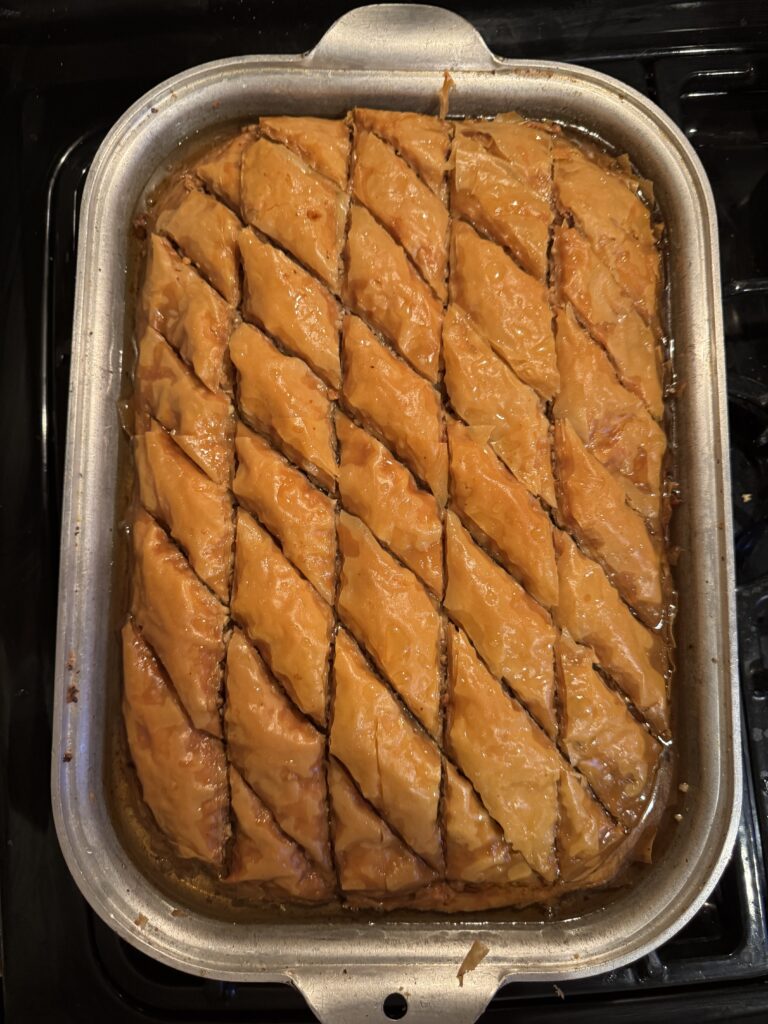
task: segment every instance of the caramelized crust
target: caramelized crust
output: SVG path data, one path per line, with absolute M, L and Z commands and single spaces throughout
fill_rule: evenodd
M 558 205 L 572 216 L 604 264 L 609 268 L 619 286 L 630 298 L 648 323 L 656 318 L 660 288 L 660 256 L 650 219 L 650 211 L 634 189 L 636 182 L 588 157 L 584 151 L 573 145 L 558 140 L 554 146 L 554 183 Z
M 335 511 L 334 502 L 310 483 L 304 475 L 293 467 L 261 437 L 238 423 L 236 442 L 238 464 L 233 486 L 235 495 L 242 506 L 261 522 L 279 542 L 285 556 L 310 582 L 328 603 L 333 602 L 336 552 Z
M 657 527 L 661 514 L 662 471 L 667 442 L 662 428 L 653 420 L 641 401 L 620 384 L 605 352 L 578 326 L 569 308 L 557 314 L 557 355 L 562 387 L 553 407 L 555 418 L 568 418 L 585 447 L 620 481 L 630 505 Z
M 228 600 L 234 535 L 232 503 L 227 488 L 211 480 L 195 466 L 157 422 L 153 421 L 148 432 L 137 435 L 134 440 L 134 454 L 139 500 L 151 515 L 165 526 L 173 538 L 186 553 L 193 570 L 224 603 Z
M 193 728 L 175 696 L 164 671 L 130 620 L 122 629 L 123 667 L 123 712 L 129 749 L 145 801 L 160 827 L 181 857 L 200 859 L 218 871 L 223 868 L 229 827 L 227 768 L 221 741 Z
M 136 330 L 140 338 L 149 326 L 162 335 L 193 369 L 205 386 L 213 391 L 229 385 L 226 357 L 226 349 L 231 328 L 232 310 L 215 290 L 203 280 L 193 267 L 183 261 L 169 243 L 159 235 L 153 234 L 149 237 L 145 277 L 140 296 Z
M 240 411 L 249 423 L 275 440 L 288 457 L 330 490 L 335 490 L 336 462 L 334 454 L 330 399 L 327 388 L 301 359 L 284 355 L 256 328 L 243 324 L 233 332 L 230 344 L 231 357 L 238 373 L 238 394 Z
M 561 735 L 563 746 L 572 764 L 583 773 L 595 793 L 609 811 L 628 829 L 637 824 L 650 798 L 662 747 L 646 729 L 634 718 L 619 695 L 607 686 L 594 667 L 595 655 L 591 648 L 575 644 L 565 632 L 557 642 L 558 683 L 562 713 Z
M 339 630 L 335 648 L 333 714 L 330 735 L 330 752 L 344 764 L 364 796 L 392 826 L 411 848 L 435 869 L 442 869 L 442 854 L 438 822 L 441 770 L 439 752 L 418 727 L 414 725 L 384 684 L 371 673 L 355 644 L 344 630 Z
M 299 843 L 325 876 L 330 876 L 331 868 L 326 804 L 325 757 L 325 737 L 297 710 L 271 678 L 260 656 L 248 642 L 240 630 L 236 629 L 228 646 L 227 661 L 225 724 L 228 755 L 251 787 L 269 809 L 282 831 Z
M 642 518 L 626 505 L 624 489 L 599 462 L 588 452 L 567 420 L 560 420 L 556 423 L 554 436 L 560 501 L 559 508 L 563 521 L 571 529 L 584 550 L 601 563 L 619 592 L 647 624 L 653 627 L 659 624 L 662 610 L 662 573 L 660 551 L 649 535 Z
M 197 577 L 182 554 L 156 522 L 141 508 L 136 512 L 132 527 L 133 567 L 133 588 L 131 609 L 136 625 L 163 665 L 195 728 L 221 737 L 219 708 L 225 647 L 224 632 L 227 620 L 227 610 Z
M 198 176 L 211 191 L 236 211 L 240 211 L 241 201 L 241 168 L 243 152 L 252 139 L 252 133 L 247 130 L 241 132 L 198 163 L 195 169 Z
M 237 516 L 236 550 L 231 605 L 232 615 L 259 649 L 273 672 L 302 711 L 321 724 L 325 723 L 328 659 L 333 619 L 330 609 L 307 580 L 303 579 L 270 537 L 250 515 L 239 509 Z
M 358 108 L 353 112 L 356 126 L 374 133 L 387 142 L 409 163 L 434 192 L 443 197 L 445 188 L 444 177 L 450 141 L 450 130 L 446 122 L 435 117 L 409 112 L 395 112 Z
M 339 266 L 346 214 L 347 199 L 344 193 L 323 175 L 319 174 L 286 146 L 261 138 L 254 141 L 245 149 L 242 166 L 242 210 L 246 221 L 280 245 L 329 285 L 336 292 L 339 288 Z
M 337 527 L 341 560 L 337 610 L 341 619 L 419 720 L 432 735 L 437 735 L 439 720 L 440 647 L 441 622 L 439 615 L 421 582 L 380 546 L 366 526 L 357 518 L 341 512 Z
M 552 318 L 545 285 L 520 269 L 501 247 L 484 239 L 470 226 L 459 221 L 452 226 L 450 285 L 451 299 L 467 313 L 480 333 L 523 380 L 548 400 L 558 391 L 559 381 L 552 330 Z
M 259 239 L 252 230 L 246 229 L 239 234 L 239 247 L 244 267 L 244 288 L 243 311 L 246 318 L 254 321 L 290 351 L 306 360 L 317 374 L 328 384 L 336 388 L 340 386 L 339 336 L 341 320 L 338 304 L 328 290 L 281 251 Z
M 577 230 L 562 227 L 555 232 L 553 250 L 558 269 L 557 278 L 560 300 L 571 304 L 596 340 L 604 347 L 625 387 L 641 398 L 655 418 L 659 419 L 663 412 L 663 399 L 660 370 L 660 352 L 653 333 L 633 308 L 631 301 L 621 290 L 608 267 L 599 259 L 584 237 Z
M 277 116 L 260 118 L 259 125 L 262 134 L 276 142 L 282 143 L 298 155 L 317 171 L 327 177 L 341 189 L 346 188 L 350 146 L 349 129 L 345 120 L 334 120 L 312 117 Z
M 386 447 L 339 412 L 336 416 L 336 433 L 339 444 L 339 495 L 343 507 L 361 519 L 382 543 L 407 565 L 436 595 L 442 595 L 443 583 L 442 560 L 442 524 L 437 503 L 433 495 L 417 486 L 409 470 L 391 455 Z
M 229 774 L 233 817 L 235 826 L 229 873 L 226 878 L 227 883 L 257 883 L 263 888 L 262 895 L 278 898 L 286 896 L 302 901 L 321 902 L 330 899 L 334 894 L 333 888 L 313 867 L 299 846 L 281 831 L 270 812 L 233 766 Z
M 447 246 L 448 238 L 448 210 L 439 198 L 393 150 L 374 134 L 361 129 L 355 137 L 355 157 L 352 181 L 353 195 L 389 232 L 403 247 L 432 289 L 442 300 L 446 297 Z
M 488 443 L 514 474 L 533 494 L 541 497 L 552 507 L 556 503 L 551 461 L 550 427 L 541 402 L 533 389 L 523 383 L 507 365 L 478 334 L 467 317 L 453 304 L 446 311 L 443 329 L 443 350 L 445 365 L 445 384 L 453 409 L 473 428 L 473 436 Z
M 513 850 L 505 840 L 501 828 L 488 814 L 469 782 L 459 774 L 452 765 L 446 763 L 444 808 L 446 859 L 446 878 L 472 884 L 505 884 L 534 882 L 536 877 L 522 855 Z
M 184 255 L 197 265 L 210 284 L 232 305 L 237 305 L 240 299 L 239 268 L 237 254 L 237 238 L 242 226 L 237 216 L 224 205 L 205 193 L 193 188 L 183 181 L 178 188 L 168 194 L 161 206 L 156 219 L 157 231 L 170 237 Z
M 349 316 L 344 321 L 343 340 L 344 377 L 342 392 L 343 400 L 362 420 L 365 426 L 374 430 L 431 490 L 441 505 L 445 503 L 447 492 L 448 456 L 444 439 L 439 395 L 432 387 L 387 350 L 357 317 Z
M 433 382 L 437 380 L 439 367 L 441 304 L 409 261 L 404 251 L 391 236 L 364 207 L 354 204 L 351 212 L 346 247 L 347 274 L 344 295 L 345 301 L 385 336 L 413 367 Z
M 508 249 L 524 270 L 542 281 L 547 271 L 547 254 L 552 213 L 551 206 L 531 187 L 515 175 L 509 163 L 494 154 L 488 137 L 459 133 L 452 148 L 451 207 L 453 213 L 469 221 L 477 229 Z
M 158 333 L 149 327 L 139 342 L 135 378 L 136 433 L 148 430 L 152 419 L 160 423 L 189 457 L 214 481 L 221 484 L 229 484 L 232 463 L 234 424 L 230 402 L 226 395 L 220 392 L 213 393 L 199 383 Z
M 551 736 L 556 734 L 557 726 L 554 698 L 553 648 L 555 633 L 550 617 L 510 576 L 475 544 L 453 512 L 446 515 L 446 565 L 447 585 L 444 603 L 447 612 L 466 632 L 494 674 L 506 680 L 515 693 Z
M 504 693 L 500 685 L 484 667 L 461 630 L 449 628 L 449 698 L 446 726 L 446 741 L 450 751 L 479 794 L 486 808 L 502 828 L 506 839 L 525 859 L 529 866 L 546 880 L 552 881 L 556 878 L 555 836 L 558 813 L 558 784 L 562 762 L 551 742 L 516 701 Z
M 328 774 L 334 825 L 334 847 L 341 886 L 345 892 L 384 895 L 407 893 L 427 884 L 435 878 L 435 873 L 392 832 L 383 821 L 362 798 L 343 768 L 332 758 L 329 762 Z
M 645 627 L 633 616 L 598 564 L 584 556 L 566 534 L 556 530 L 555 539 L 560 585 L 560 598 L 556 614 L 559 626 L 568 630 L 577 642 L 587 644 L 594 648 L 599 664 L 612 676 L 638 709 L 659 732 L 666 733 L 668 718 L 663 639 Z
M 490 448 L 477 442 L 468 428 L 456 421 L 450 421 L 447 428 L 450 456 L 450 486 L 452 503 L 478 540 L 489 544 L 502 563 L 540 603 L 549 609 L 558 601 L 558 580 L 550 520 L 539 504 L 502 464 Z

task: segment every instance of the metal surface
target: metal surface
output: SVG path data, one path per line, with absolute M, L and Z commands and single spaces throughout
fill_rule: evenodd
M 312 52 L 302 56 L 240 58 L 203 65 L 162 84 L 129 109 L 105 139 L 89 174 L 81 216 L 62 532 L 52 781 L 54 814 L 61 846 L 74 877 L 93 908 L 130 943 L 176 968 L 218 978 L 294 982 L 321 1019 L 338 1023 L 386 1020 L 382 1002 L 390 992 L 402 992 L 408 1000 L 408 1020 L 472 1022 L 504 981 L 572 978 L 611 969 L 652 950 L 693 917 L 727 861 L 738 821 L 741 792 L 733 569 L 717 236 L 711 192 L 700 163 L 680 132 L 662 112 L 633 90 L 599 73 L 557 63 L 501 60 L 490 54 L 476 31 L 458 17 L 433 7 L 385 6 L 356 10 L 336 23 Z M 461 916 L 324 924 L 296 922 L 238 926 L 193 913 L 175 917 L 173 905 L 146 880 L 124 853 L 111 821 L 104 790 L 106 716 L 117 678 L 110 677 L 110 651 L 116 642 L 109 619 L 120 428 L 117 409 L 123 353 L 130 218 L 146 184 L 190 136 L 223 122 L 275 113 L 338 115 L 354 104 L 434 111 L 445 67 L 452 69 L 451 113 L 459 115 L 515 110 L 586 126 L 628 153 L 654 185 L 668 229 L 672 331 L 677 375 L 685 384 L 677 399 L 678 474 L 685 499 L 675 514 L 674 537 L 680 544 L 676 739 L 681 777 L 691 784 L 681 805 L 682 819 L 666 849 L 640 883 L 603 908 L 567 921 L 537 923 L 463 921 Z M 488 944 L 490 953 L 459 987 L 456 971 L 476 937 Z M 78 672 L 79 702 L 65 701 L 73 664 Z

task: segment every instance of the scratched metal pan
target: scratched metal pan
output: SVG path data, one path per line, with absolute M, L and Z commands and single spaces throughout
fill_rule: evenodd
M 696 913 L 727 862 L 739 815 L 741 790 L 727 430 L 717 234 L 712 194 L 703 169 L 682 134 L 658 108 L 632 89 L 595 71 L 553 62 L 502 60 L 491 54 L 477 32 L 460 17 L 433 7 L 395 5 L 363 8 L 346 15 L 305 55 L 240 57 L 199 66 L 162 83 L 131 107 L 105 138 L 88 176 L 81 213 L 62 529 L 52 773 L 53 808 L 60 844 L 74 878 L 94 910 L 136 948 L 178 969 L 223 979 L 295 983 L 321 1020 L 342 1024 L 385 1020 L 381 1002 L 392 991 L 406 994 L 409 1020 L 471 1022 L 506 980 L 560 980 L 605 971 L 629 962 L 662 943 Z M 281 113 L 337 116 L 355 104 L 433 112 L 446 67 L 452 72 L 451 113 L 477 115 L 513 110 L 586 127 L 627 153 L 653 183 L 668 232 L 669 317 L 677 376 L 684 384 L 676 400 L 677 473 L 685 499 L 675 513 L 674 538 L 682 548 L 676 574 L 679 591 L 676 743 L 679 773 L 691 786 L 679 802 L 683 819 L 668 829 L 669 840 L 640 881 L 597 908 L 565 920 L 541 922 L 452 918 L 287 920 L 237 925 L 200 913 L 172 914 L 174 905 L 136 866 L 120 843 L 104 788 L 109 714 L 116 714 L 119 679 L 113 668 L 117 635 L 111 620 L 120 482 L 117 457 L 124 446 L 118 412 L 128 296 L 129 235 L 132 216 L 147 184 L 190 139 L 222 123 Z M 460 988 L 456 970 L 476 938 L 491 950 Z M 80 700 L 66 701 L 75 666 Z

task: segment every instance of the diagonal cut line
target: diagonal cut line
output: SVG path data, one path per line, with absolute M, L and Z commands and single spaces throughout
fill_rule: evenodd
M 279 818 L 274 809 L 270 804 L 257 790 L 251 783 L 239 765 L 230 756 L 227 749 L 227 762 L 236 769 L 247 787 L 266 808 L 272 819 L 272 823 L 285 841 L 298 850 L 302 852 L 309 866 L 315 868 L 322 877 L 326 877 L 326 868 L 318 862 L 304 845 L 288 833 L 281 824 Z
M 235 496 L 235 503 L 254 519 L 261 528 L 269 537 L 298 576 L 311 587 L 317 596 L 325 606 L 332 610 L 327 600 L 319 591 L 312 581 L 307 577 L 302 569 L 285 553 L 282 541 L 263 521 L 248 501 Z M 336 501 L 331 499 L 336 507 Z M 334 512 L 335 518 L 336 508 Z
M 445 204 L 445 199 L 433 186 L 429 184 L 415 165 L 393 143 L 382 135 L 376 130 L 362 126 L 358 129 L 357 123 L 354 129 L 366 131 L 373 135 L 381 142 L 394 152 L 397 157 L 402 160 L 426 188 L 440 199 Z M 445 162 L 442 180 L 444 184 L 450 157 L 450 148 Z M 352 114 L 353 122 L 355 119 L 355 114 L 353 109 Z M 445 122 L 447 126 L 451 124 L 446 118 Z
M 410 854 L 416 859 L 429 871 L 439 877 L 440 873 L 425 860 L 405 839 L 399 831 L 375 806 L 364 794 L 360 788 L 355 778 L 345 764 L 335 754 L 329 754 L 329 760 L 336 764 L 343 772 L 361 800 L 376 818 L 381 821 Z
M 538 278 L 528 269 L 523 265 L 518 255 L 516 255 L 506 242 L 493 235 L 485 228 L 479 225 L 464 214 L 452 214 L 451 218 L 454 222 L 459 221 L 468 225 L 484 240 L 492 244 L 497 245 L 514 264 L 520 272 L 525 274 L 535 281 L 542 281 L 546 284 L 546 279 L 542 279 Z
M 168 232 L 159 230 L 153 226 L 151 230 L 158 234 L 170 244 L 179 256 L 183 260 L 196 271 L 201 278 L 225 303 L 230 310 L 238 310 L 237 305 L 231 303 L 212 282 L 206 274 L 201 266 L 192 259 Z M 200 186 L 193 190 L 203 193 L 232 212 L 230 208 L 200 182 Z M 238 258 L 237 262 L 239 268 L 240 262 Z
M 164 682 L 180 709 L 190 728 L 194 732 L 212 739 L 218 742 L 222 742 L 222 738 L 204 729 L 200 729 L 194 725 L 188 712 L 164 663 L 155 649 L 146 636 L 143 629 L 133 613 L 129 611 L 127 619 L 132 622 L 136 631 L 141 637 L 142 641 L 150 651 L 157 663 L 161 667 L 164 677 Z M 220 719 L 222 719 L 223 699 L 223 683 L 224 675 L 222 671 L 222 680 L 219 686 L 218 696 L 217 700 Z M 222 720 L 222 734 L 224 732 Z
M 501 360 L 508 369 L 512 371 L 521 382 L 523 384 L 534 392 L 540 401 L 546 408 L 551 404 L 551 400 L 546 397 L 536 388 L 523 379 L 508 360 L 492 343 L 490 339 L 483 331 L 469 311 L 459 304 L 455 299 L 451 299 L 451 304 L 456 306 L 467 318 L 476 332 L 497 357 Z
M 379 669 L 365 646 L 355 638 L 359 649 L 368 670 L 387 691 L 397 704 L 400 711 L 411 724 L 437 751 L 443 760 L 449 765 L 468 783 L 486 815 L 499 829 L 505 841 L 516 853 L 521 853 L 507 840 L 504 828 L 491 813 L 481 795 L 458 762 L 447 754 L 442 743 L 437 741 L 427 730 L 407 705 L 401 695 L 389 680 Z M 537 874 L 535 868 L 530 868 Z
M 411 268 L 417 276 L 420 282 L 428 288 L 432 297 L 444 307 L 445 301 L 435 290 L 404 245 L 393 233 L 390 227 L 353 192 L 352 199 L 353 203 L 366 211 L 380 228 L 386 233 L 395 246 L 402 252 Z

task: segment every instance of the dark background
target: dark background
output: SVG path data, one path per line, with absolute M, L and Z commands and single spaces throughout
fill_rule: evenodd
M 122 945 L 85 907 L 58 854 L 49 805 L 52 680 L 60 496 L 78 202 L 84 175 L 103 134 L 128 105 L 157 82 L 196 63 L 239 54 L 299 52 L 311 47 L 334 18 L 357 4 L 244 0 L 96 0 L 2 5 L 0 0 L 0 748 L 4 785 L 0 801 L 0 901 L 5 1012 L 9 1021 L 305 1020 L 308 1014 L 300 997 L 287 988 L 221 985 L 173 974 Z M 713 179 L 720 221 L 728 353 L 744 697 L 756 792 L 730 873 L 678 950 L 588 986 L 564 986 L 564 1001 L 548 986 L 521 986 L 496 1002 L 486 1019 L 593 1021 L 601 1011 L 605 1020 L 768 1020 L 768 959 L 763 902 L 765 871 L 756 823 L 766 824 L 768 757 L 758 734 L 768 737 L 766 641 L 768 364 L 768 4 L 760 2 L 540 2 L 444 5 L 472 20 L 495 52 L 506 57 L 541 57 L 589 64 L 632 83 L 661 104 L 688 132 Z

